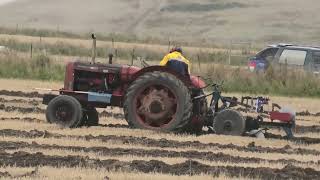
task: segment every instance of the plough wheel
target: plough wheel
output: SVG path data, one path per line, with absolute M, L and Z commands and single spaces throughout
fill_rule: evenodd
M 229 135 L 241 136 L 245 131 L 246 125 L 244 117 L 238 112 L 233 110 L 228 109 L 220 112 L 218 114 L 214 119 L 213 127 L 216 134 Z

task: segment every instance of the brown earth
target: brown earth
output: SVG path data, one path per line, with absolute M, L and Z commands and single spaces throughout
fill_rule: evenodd
M 70 130 L 76 133 L 65 134 L 68 130 L 56 128 L 51 130 L 51 125 L 47 125 L 42 115 L 46 112 L 40 98 L 44 95 L 37 92 L 28 92 L 0 90 L 0 123 L 9 123 L 8 128 L 0 128 L 0 134 L 3 138 L 0 142 L 0 167 L 31 168 L 36 168 L 45 166 L 59 169 L 76 167 L 92 169 L 102 168 L 108 171 L 115 171 L 121 173 L 153 173 L 170 174 L 177 177 L 183 175 L 193 176 L 203 174 L 207 174 L 216 178 L 224 175 L 228 178 L 232 177 L 237 178 L 242 177 L 246 179 L 318 179 L 320 173 L 318 168 L 320 163 L 319 158 L 320 152 L 318 148 L 320 143 L 318 120 L 306 116 L 318 117 L 318 113 L 302 113 L 301 120 L 307 122 L 297 125 L 295 133 L 304 136 L 288 140 L 277 132 L 273 130 L 266 134 L 268 139 L 262 141 L 258 139 L 245 137 L 235 137 L 239 142 L 243 139 L 246 143 L 233 142 L 231 137 L 212 136 L 219 138 L 227 138 L 228 144 L 212 139 L 212 141 L 203 141 L 202 137 L 210 136 L 205 134 L 192 137 L 192 140 L 180 139 L 185 136 L 189 138 L 190 135 L 178 134 L 167 135 L 159 133 L 160 138 L 154 136 L 150 137 L 141 130 L 130 130 L 128 125 L 119 121 L 124 119 L 121 110 L 107 109 L 100 111 L 101 123 L 100 127 L 84 128 Z M 34 178 L 39 176 L 36 170 L 18 174 L 8 170 L 0 168 L 0 178 Z M 283 143 L 283 146 L 269 146 L 260 142 L 275 141 Z M 113 132 L 107 135 L 103 135 L 103 127 Z M 63 141 L 63 145 L 50 143 L 51 140 L 57 142 Z M 128 131 L 122 135 L 117 135 L 116 131 Z M 24 122 L 16 127 L 10 127 L 15 123 Z M 77 145 L 66 142 L 77 140 Z M 130 160 L 125 159 L 130 156 L 135 157 Z M 38 125 L 41 130 L 37 130 Z M 28 130 L 24 129 L 25 125 Z
M 260 167 L 256 168 L 223 166 L 211 166 L 202 164 L 196 161 L 190 160 L 182 163 L 171 165 L 165 163 L 161 161 L 153 160 L 149 161 L 135 160 L 131 162 L 125 162 L 113 159 L 103 160 L 99 160 L 76 156 L 48 156 L 39 152 L 32 154 L 21 151 L 11 154 L 4 151 L 0 153 L 0 165 L 3 166 L 30 167 L 44 166 L 61 167 L 87 167 L 100 168 L 102 167 L 109 170 L 121 170 L 142 172 L 145 173 L 158 172 L 177 175 L 194 175 L 203 173 L 210 174 L 217 177 L 219 174 L 224 173 L 231 177 L 237 177 L 241 174 L 246 177 L 252 178 L 273 179 L 279 179 L 277 178 L 286 179 L 316 179 L 320 176 L 320 172 L 310 168 L 301 168 L 290 165 L 288 165 L 281 169 L 263 168 Z
M 286 146 L 282 148 L 275 148 L 256 146 L 253 144 L 248 144 L 248 146 L 240 146 L 232 144 L 228 144 L 210 143 L 205 144 L 198 141 L 187 141 L 183 142 L 171 140 L 163 139 L 158 140 L 145 137 L 121 136 L 113 136 L 115 135 L 105 136 L 101 135 L 97 136 L 88 135 L 84 136 L 68 135 L 59 134 L 55 133 L 51 133 L 47 131 L 41 131 L 35 130 L 29 131 L 5 129 L 0 129 L 0 136 L 9 137 L 37 138 L 68 138 L 79 139 L 89 141 L 94 140 L 98 140 L 102 142 L 109 143 L 116 142 L 114 141 L 120 142 L 123 144 L 134 144 L 141 145 L 149 147 L 169 148 L 183 148 L 192 147 L 201 149 L 210 147 L 214 148 L 227 149 L 234 149 L 239 151 L 248 152 L 271 153 L 293 154 L 302 155 L 320 155 L 320 151 L 300 148 L 293 148 L 289 146 Z
M 65 150 L 75 152 L 95 153 L 100 155 L 109 156 L 122 156 L 127 155 L 138 156 L 159 157 L 180 158 L 195 159 L 211 161 L 216 162 L 244 163 L 263 163 L 265 162 L 270 163 L 274 163 L 281 162 L 285 164 L 295 164 L 293 163 L 309 165 L 312 164 L 319 165 L 320 161 L 317 162 L 313 161 L 304 162 L 291 159 L 286 159 L 268 160 L 260 158 L 246 157 L 233 156 L 222 153 L 203 152 L 191 151 L 180 151 L 182 152 L 163 150 L 156 150 L 132 149 L 117 148 L 97 147 L 91 147 L 89 148 L 77 146 L 70 146 L 48 145 L 42 145 L 35 142 L 31 144 L 24 142 L 12 142 L 0 141 L 0 150 L 18 150 L 22 148 L 29 148 L 40 151 L 43 150 Z

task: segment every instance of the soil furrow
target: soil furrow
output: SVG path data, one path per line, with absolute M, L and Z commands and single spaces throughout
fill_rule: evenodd
M 279 135 L 274 135 L 269 133 L 265 135 L 268 138 L 285 140 L 292 141 L 296 143 L 309 144 L 319 144 L 320 142 L 320 138 L 301 137 L 297 137 L 290 139 L 285 139 L 287 138 Z M 2 110 L 6 112 L 10 112 L 17 111 L 21 113 L 45 113 L 45 110 L 38 107 L 26 108 L 22 107 L 8 106 L 3 105 L 5 104 L 0 104 L 0 110 Z M 124 116 L 120 113 L 115 113 L 104 111 L 103 112 L 99 114 L 99 116 L 104 117 L 111 117 L 117 119 L 122 119 L 122 116 Z M 314 128 L 310 128 L 308 129 L 312 129 Z
M 14 112 L 14 111 L 25 114 L 30 113 L 45 113 L 45 110 L 38 107 L 21 107 L 11 106 L 7 106 L 4 104 L 0 104 L 0 110 L 7 112 Z
M 167 174 L 182 175 L 188 175 L 209 174 L 213 176 L 217 176 L 221 174 L 225 174 L 231 177 L 237 177 L 240 175 L 251 178 L 274 179 L 318 179 L 320 175 L 320 172 L 310 168 L 301 168 L 290 165 L 288 165 L 281 169 L 277 169 L 262 167 L 253 168 L 247 167 L 219 166 L 211 166 L 202 164 L 196 161 L 189 160 L 178 164 L 170 165 L 161 161 L 153 160 L 149 161 L 135 160 L 131 162 L 125 162 L 111 159 L 105 160 L 90 159 L 90 158 L 78 156 L 49 156 L 39 153 L 32 154 L 24 152 L 16 152 L 12 154 L 5 152 L 0 152 L 0 166 L 32 167 L 43 166 L 49 166 L 61 168 L 62 167 L 80 167 L 103 168 L 110 170 L 118 170 L 130 172 L 136 171 L 146 173 L 154 173 L 154 172 Z
M 35 113 L 39 113 L 43 114 L 47 111 L 45 109 L 41 108 L 34 106 L 36 107 L 23 107 L 11 106 L 7 106 L 4 104 L 0 104 L 0 110 L 7 112 L 14 112 L 14 111 L 25 114 Z M 99 113 L 100 118 L 101 117 L 108 117 L 116 119 L 120 119 L 122 120 L 124 119 L 124 115 L 121 113 L 117 113 L 105 111 L 103 111 Z
M 42 98 L 43 96 L 43 94 L 39 94 L 38 92 L 28 92 L 16 91 L 0 90 L 0 95 L 11 96 L 20 97 L 35 98 Z
M 37 123 L 44 123 L 46 122 L 40 119 L 28 117 L 22 117 L 24 118 L 16 117 L 2 117 L 1 116 L 0 121 L 5 121 L 9 120 L 16 121 L 23 121 Z
M 274 139 L 285 140 L 294 142 L 298 144 L 319 144 L 320 142 L 320 138 L 303 137 L 296 137 L 288 139 L 287 137 L 275 134 L 267 133 L 265 133 L 265 137 L 269 139 Z
M 320 127 L 319 125 L 305 126 L 296 125 L 295 132 L 296 133 L 300 134 L 309 133 L 320 133 Z M 22 118 L 16 117 L 2 117 L 0 120 L 15 120 L 19 121 L 19 120 L 23 121 L 40 123 L 46 122 L 44 121 L 39 119 L 26 117 Z M 128 125 L 124 124 L 110 124 L 106 125 L 99 125 L 103 127 L 121 128 L 130 128 Z M 116 113 L 100 113 L 100 116 L 103 117 L 116 117 L 119 115 Z M 0 108 L 1 110 L 1 106 Z M 8 109 L 9 111 L 9 108 Z
M 47 121 L 36 118 L 28 117 L 22 117 L 24 118 L 18 117 L 2 117 L 1 116 L 0 121 L 6 121 L 10 120 L 15 121 L 22 121 L 34 123 L 47 123 Z M 129 128 L 129 126 L 125 124 L 99 124 L 101 125 L 96 125 L 102 127 L 119 128 Z
M 315 113 L 311 113 L 307 110 L 304 111 L 296 112 L 296 116 L 311 116 L 318 117 L 320 116 L 320 112 Z M 244 113 L 250 112 L 250 110 L 245 108 L 239 107 L 240 108 L 236 108 L 236 110 L 242 112 L 246 112 Z M 267 113 L 266 111 L 265 113 Z
M 11 96 L 19 97 L 36 98 L 42 98 L 43 96 L 44 95 L 37 92 L 28 92 L 16 91 L 0 90 L 0 95 Z M 318 117 L 320 116 L 320 112 L 315 113 L 311 113 L 307 110 L 299 112 L 296 113 L 297 116 L 313 116 Z M 237 108 L 238 111 L 247 112 L 248 112 L 248 109 L 239 107 L 240 108 Z
M 8 100 L 4 98 L 0 98 L 0 103 L 16 103 L 27 104 L 35 106 L 38 106 L 41 102 L 34 99 L 27 100 L 23 99 L 16 99 Z
M 288 145 L 281 148 L 272 148 L 268 147 L 256 146 L 252 142 L 247 146 L 240 146 L 232 144 L 207 143 L 202 143 L 198 141 L 188 141 L 182 142 L 173 140 L 161 139 L 158 140 L 150 138 L 144 137 L 122 136 L 110 135 L 106 136 L 102 135 L 96 136 L 88 135 L 84 136 L 68 135 L 64 135 L 55 133 L 51 133 L 47 131 L 43 131 L 33 130 L 29 132 L 27 131 L 7 129 L 2 129 L 0 132 L 0 136 L 13 137 L 36 138 L 70 138 L 84 140 L 88 141 L 93 140 L 98 140 L 104 142 L 111 143 L 116 141 L 123 144 L 132 144 L 141 145 L 149 147 L 170 148 L 185 148 L 192 147 L 201 149 L 208 148 L 233 149 L 244 152 L 270 153 L 294 154 L 305 155 L 320 155 L 320 151 L 300 148 L 293 148 Z
M 296 133 L 302 133 L 300 134 L 309 133 L 320 133 L 320 127 L 319 125 L 305 126 L 296 125 L 295 132 Z
M 14 142 L 0 141 L 0 150 L 18 150 L 22 148 L 30 148 L 34 150 L 64 150 L 76 152 L 95 153 L 100 155 L 109 156 L 124 156 L 129 155 L 138 156 L 145 157 L 143 156 L 154 157 L 181 158 L 205 160 L 209 161 L 220 162 L 243 163 L 263 163 L 261 162 L 274 163 L 295 164 L 320 164 L 320 161 L 317 162 L 313 161 L 304 162 L 292 159 L 283 159 L 271 160 L 259 158 L 249 157 L 232 156 L 227 154 L 221 153 L 206 152 L 190 151 L 180 151 L 182 152 L 163 150 L 155 150 L 133 149 L 118 148 L 96 147 L 91 147 L 69 146 L 51 145 L 39 144 L 35 142 L 31 144 L 24 142 Z
M 319 144 L 320 142 L 320 138 L 301 137 L 296 137 L 291 139 L 287 139 L 286 137 L 280 135 L 276 135 L 268 133 L 266 133 L 266 137 L 269 138 L 274 139 L 278 139 L 291 141 L 300 144 Z M 31 108 L 27 108 L 8 106 L 7 107 L 3 104 L 0 105 L 0 110 L 3 110 L 7 112 L 17 111 L 23 113 L 45 113 L 45 110 L 41 109 L 37 107 Z M 108 117 L 115 117 L 115 114 L 111 113 L 107 114 L 104 114 Z

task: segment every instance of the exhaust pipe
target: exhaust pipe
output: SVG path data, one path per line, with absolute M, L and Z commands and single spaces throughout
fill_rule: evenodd
M 93 41 L 92 50 L 92 64 L 95 64 L 96 54 L 96 36 L 93 32 L 91 36 Z

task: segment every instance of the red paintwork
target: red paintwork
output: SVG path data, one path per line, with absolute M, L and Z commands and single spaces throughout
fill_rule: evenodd
M 66 68 L 65 77 L 64 86 L 64 90 L 68 90 L 72 91 L 73 89 L 74 73 L 74 62 L 71 62 L 67 64 Z
M 131 81 L 133 81 L 142 75 L 148 72 L 159 71 L 163 72 L 167 72 L 171 74 L 172 74 L 183 82 L 184 82 L 184 84 L 190 88 L 202 88 L 206 86 L 205 82 L 199 77 L 195 76 L 190 76 L 190 78 L 183 76 L 180 74 L 167 67 L 161 66 L 151 66 L 142 69 L 133 75 Z
M 113 101 L 112 105 L 118 106 L 122 106 L 123 102 L 123 98 L 127 89 L 133 81 L 142 75 L 148 72 L 158 71 L 167 72 L 172 74 L 185 83 L 187 87 L 192 88 L 202 88 L 206 86 L 204 81 L 199 77 L 194 76 L 190 76 L 190 79 L 166 67 L 160 66 L 153 66 L 147 67 L 142 69 L 138 67 L 125 65 L 119 65 L 113 64 L 109 65 L 105 64 L 92 64 L 77 62 L 71 62 L 67 64 L 66 69 L 65 77 L 64 86 L 63 90 L 74 91 L 73 87 L 75 70 L 79 70 L 106 74 L 110 77 L 114 77 L 119 75 L 120 82 L 119 86 L 114 89 L 112 93 L 116 98 L 118 102 Z M 90 79 L 91 83 L 98 84 L 102 83 L 100 79 Z M 114 78 L 108 78 L 110 80 Z
M 116 89 L 112 92 L 113 97 L 114 96 L 123 96 L 123 89 L 124 88 L 120 87 Z
M 130 80 L 133 81 L 135 80 L 144 74 L 150 72 L 159 71 L 163 72 L 167 72 L 171 74 L 172 74 L 183 82 L 189 87 L 190 87 L 190 80 L 187 78 L 178 73 L 167 67 L 163 66 L 151 66 L 144 68 L 139 71 L 133 75 L 132 79 Z
M 278 120 L 284 122 L 291 122 L 293 117 L 290 113 L 283 113 L 275 111 L 268 113 L 270 114 L 270 118 L 273 122 L 273 120 Z
M 121 69 L 120 76 L 121 81 L 124 82 L 130 82 L 135 74 L 141 70 L 139 67 L 131 66 L 123 65 Z
M 168 72 L 174 75 L 179 79 L 183 81 L 188 87 L 192 86 L 196 88 L 201 88 L 205 87 L 205 83 L 200 77 L 194 76 L 190 76 L 191 81 L 187 78 L 184 77 L 168 68 L 161 66 L 152 66 L 145 68 L 142 69 L 138 67 L 125 65 L 119 65 L 117 66 L 120 67 L 120 79 L 122 84 L 130 83 L 140 76 L 147 72 L 158 71 L 163 71 Z M 67 64 L 65 77 L 64 88 L 66 90 L 73 90 L 74 72 L 75 68 L 81 70 L 85 70 L 95 72 L 103 72 L 103 71 L 108 65 L 99 66 L 99 64 L 92 65 L 76 62 L 71 62 Z M 115 67 L 118 65 L 116 65 L 111 65 Z M 86 68 L 87 65 L 87 70 Z
M 205 82 L 200 78 L 202 77 L 196 76 L 190 76 L 191 81 L 193 86 L 200 89 L 206 87 L 206 86 Z

